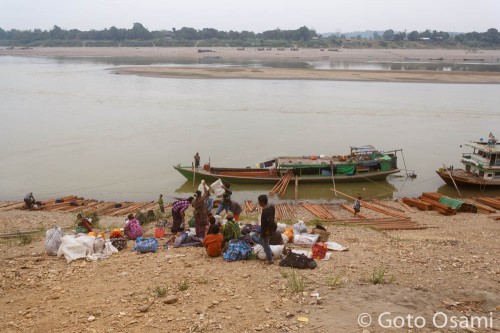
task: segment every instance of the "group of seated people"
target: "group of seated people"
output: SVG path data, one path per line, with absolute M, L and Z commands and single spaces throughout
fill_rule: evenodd
M 227 221 L 224 225 L 213 216 L 209 218 L 209 225 L 207 226 L 204 239 L 200 239 L 195 236 L 191 236 L 186 232 L 176 234 L 172 237 L 171 241 L 166 247 L 171 246 L 175 247 L 194 246 L 201 246 L 205 247 L 207 255 L 211 257 L 218 257 L 224 252 L 229 242 L 234 239 L 239 239 L 244 241 L 250 245 L 258 244 L 259 240 L 260 226 L 248 224 L 241 228 L 239 223 L 236 221 L 232 212 L 229 212 L 224 216 Z M 274 231 L 270 237 L 269 241 L 269 245 L 283 245 L 283 240 L 282 234 L 278 231 Z

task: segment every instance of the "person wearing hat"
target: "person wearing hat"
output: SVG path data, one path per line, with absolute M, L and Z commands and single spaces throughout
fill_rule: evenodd
M 225 216 L 227 220 L 226 224 L 224 226 L 223 230 L 223 234 L 224 242 L 226 243 L 228 242 L 232 239 L 239 239 L 241 236 L 241 232 L 240 227 L 238 222 L 234 221 L 234 215 L 232 212 L 228 212 Z

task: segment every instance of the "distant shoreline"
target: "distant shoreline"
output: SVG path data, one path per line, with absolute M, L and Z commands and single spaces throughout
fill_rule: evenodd
M 198 52 L 199 48 L 185 47 L 145 47 L 141 48 L 127 47 L 63 47 L 22 49 L 16 48 L 10 50 L 4 47 L 0 49 L 0 56 L 90 58 L 103 58 L 114 57 L 158 60 L 201 59 L 208 57 L 217 59 L 232 60 L 300 61 L 310 61 L 389 62 L 412 62 L 453 63 L 466 61 L 475 61 L 482 64 L 500 64 L 500 50 L 485 50 L 473 51 L 458 49 L 345 49 L 333 51 L 316 49 L 280 50 L 274 48 L 270 50 L 260 50 L 253 48 L 238 49 L 234 48 L 201 48 L 207 52 Z M 148 66 L 127 66 L 110 69 L 113 73 L 157 77 L 180 78 L 235 79 L 326 80 L 359 81 L 450 83 L 477 83 L 496 84 L 500 83 L 500 72 L 470 72 L 367 70 L 321 70 L 298 68 L 256 68 L 240 67 L 220 68 L 192 66 L 172 67 Z

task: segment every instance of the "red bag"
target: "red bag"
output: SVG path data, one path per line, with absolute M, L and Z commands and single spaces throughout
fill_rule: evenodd
M 324 243 L 319 242 L 312 245 L 312 258 L 315 259 L 324 259 L 326 255 L 328 248 L 327 250 L 327 245 Z

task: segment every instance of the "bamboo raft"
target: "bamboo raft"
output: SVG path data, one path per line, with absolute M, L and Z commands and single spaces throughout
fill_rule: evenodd
M 335 215 L 323 204 L 311 204 L 303 201 L 302 206 L 318 218 L 321 219 L 336 219 Z
M 155 202 L 111 202 L 99 201 L 92 199 L 87 199 L 73 195 L 55 199 L 41 200 L 42 205 L 36 210 L 45 211 L 76 212 L 95 212 L 100 215 L 109 216 L 118 216 L 134 214 L 140 211 L 146 211 L 158 208 L 158 204 Z M 24 202 L 13 202 L 8 203 L 4 203 L 0 205 L 0 211 L 7 211 L 17 209 L 26 209 Z M 165 208 L 171 207 L 171 204 L 166 204 Z
M 322 223 L 334 224 L 339 225 L 354 225 L 368 227 L 373 228 L 379 230 L 418 230 L 427 229 L 428 227 L 424 226 L 420 226 L 417 222 L 406 219 L 388 218 L 374 218 L 370 219 L 362 218 L 353 218 L 351 219 L 325 220 L 321 220 Z
M 276 204 L 275 207 L 275 219 L 278 220 L 292 220 L 296 219 L 292 206 L 288 203 L 283 203 L 285 204 Z

